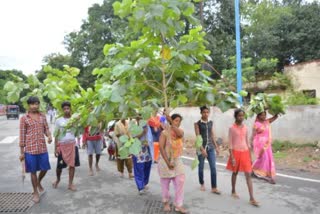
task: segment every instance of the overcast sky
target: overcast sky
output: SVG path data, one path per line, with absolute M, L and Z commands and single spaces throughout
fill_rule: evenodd
M 66 34 L 75 30 L 79 30 L 83 19 L 87 18 L 87 11 L 90 6 L 95 3 L 102 3 L 104 0 L 0 0 L 0 70 L 9 69 L 16 69 L 21 70 L 26 74 L 34 73 L 34 71 L 41 68 L 43 57 L 54 52 L 67 53 L 62 43 Z

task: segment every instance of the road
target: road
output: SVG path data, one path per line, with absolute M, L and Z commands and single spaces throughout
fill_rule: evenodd
M 56 158 L 52 155 L 53 145 L 48 145 L 50 156 L 51 169 L 47 174 L 43 182 L 46 192 L 41 198 L 41 203 L 32 206 L 27 212 L 32 213 L 90 213 L 160 213 L 161 205 L 161 198 L 159 178 L 155 165 L 153 165 L 150 181 L 150 191 L 145 195 L 138 195 L 134 181 L 127 178 L 119 178 L 116 173 L 116 165 L 114 161 L 109 161 L 105 151 L 101 158 L 101 165 L 102 171 L 92 177 L 88 176 L 87 160 L 85 151 L 80 150 L 81 166 L 76 169 L 75 183 L 78 189 L 75 193 L 67 190 L 67 169 L 63 173 L 62 180 L 58 189 L 54 189 L 50 186 L 55 177 Z M 204 192 L 199 191 L 197 170 L 192 171 L 189 166 L 192 162 L 185 158 L 186 170 L 185 199 L 185 204 L 190 212 L 196 214 L 219 213 L 252 213 L 256 214 L 285 213 L 297 213 L 320 214 L 320 175 L 308 174 L 304 172 L 286 171 L 277 171 L 283 176 L 277 176 L 277 185 L 271 185 L 260 180 L 253 179 L 255 198 L 262 204 L 259 208 L 253 207 L 248 204 L 249 198 L 244 176 L 240 175 L 237 182 L 237 191 L 241 198 L 237 200 L 230 197 L 231 188 L 230 181 L 231 173 L 224 169 L 223 163 L 218 164 L 218 187 L 223 192 L 221 196 L 212 194 L 208 191 Z M 28 174 L 23 186 L 21 178 L 21 166 L 18 160 L 19 149 L 18 144 L 19 124 L 17 120 L 11 120 L 7 121 L 4 117 L 0 117 L 0 173 L 0 193 L 15 192 L 31 192 L 31 182 Z M 207 167 L 204 173 L 208 190 L 210 177 Z M 286 176 L 294 176 L 297 180 Z

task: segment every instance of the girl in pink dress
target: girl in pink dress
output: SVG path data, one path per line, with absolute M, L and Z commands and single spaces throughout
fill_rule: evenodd
M 240 198 L 239 197 L 235 189 L 236 181 L 238 172 L 244 172 L 246 179 L 247 184 L 250 197 L 249 203 L 254 206 L 259 206 L 258 202 L 254 198 L 253 193 L 253 189 L 251 177 L 252 170 L 251 163 L 251 157 L 250 153 L 251 147 L 248 138 L 248 132 L 247 128 L 243 123 L 245 115 L 245 111 L 238 109 L 234 111 L 235 122 L 229 129 L 229 146 L 230 156 L 227 165 L 226 169 L 233 171 L 231 180 L 232 186 L 232 191 L 231 196 L 236 199 Z
M 278 118 L 278 114 L 269 119 L 266 119 L 266 112 L 258 113 L 256 120 L 254 124 L 252 137 L 253 143 L 254 152 L 256 159 L 254 162 L 252 167 L 253 171 L 253 175 L 257 177 L 265 180 L 272 184 L 275 184 L 275 176 L 276 174 L 274 160 L 272 150 L 272 140 L 271 129 L 270 124 Z

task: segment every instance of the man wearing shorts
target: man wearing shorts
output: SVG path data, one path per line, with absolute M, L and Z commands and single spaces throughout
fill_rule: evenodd
M 71 117 L 71 103 L 67 101 L 62 103 L 61 107 L 64 113 L 63 117 L 57 119 L 55 123 L 55 129 L 54 133 L 55 139 L 55 155 L 57 158 L 57 167 L 56 172 L 57 180 L 52 184 L 53 188 L 57 188 L 60 181 L 61 176 L 63 168 L 69 167 L 69 180 L 68 189 L 72 191 L 76 191 L 76 187 L 73 183 L 75 172 L 75 167 L 80 166 L 79 156 L 79 152 L 76 143 L 76 136 L 71 132 L 70 127 L 65 131 L 67 125 L 69 125 L 68 122 Z
M 99 172 L 100 170 L 99 165 L 98 165 L 102 149 L 103 142 L 102 141 L 103 134 L 102 133 L 101 126 L 100 124 L 98 128 L 95 128 L 90 126 L 86 127 L 83 136 L 83 145 L 87 147 L 88 160 L 89 164 L 89 176 L 93 176 L 94 175 L 92 167 L 93 163 L 93 155 L 95 152 L 96 156 L 96 165 L 95 163 L 96 171 Z
M 52 141 L 52 140 L 45 114 L 40 113 L 39 110 L 40 101 L 38 97 L 30 96 L 27 101 L 28 106 L 28 110 L 27 114 L 23 116 L 20 120 L 20 137 L 19 141 L 20 151 L 20 159 L 21 161 L 25 160 L 25 164 L 26 172 L 31 173 L 31 180 L 33 188 L 33 197 L 32 199 L 35 203 L 39 203 L 40 199 L 40 194 L 44 193 L 44 189 L 40 183 L 50 168 L 50 166 L 46 143 L 45 136 L 47 136 L 49 145 Z M 39 175 L 37 177 L 37 171 L 40 171 Z

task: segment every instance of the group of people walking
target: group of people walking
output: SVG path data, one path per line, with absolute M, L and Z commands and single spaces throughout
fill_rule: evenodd
M 116 145 L 117 168 L 122 178 L 124 174 L 124 166 L 126 166 L 129 178 L 134 178 L 139 194 L 144 194 L 148 189 L 149 178 L 153 162 L 158 161 L 157 167 L 160 178 L 164 211 L 170 211 L 170 193 L 169 189 L 171 180 L 174 186 L 174 210 L 181 213 L 188 213 L 183 205 L 184 197 L 184 184 L 186 180 L 182 158 L 184 139 L 184 132 L 180 127 L 182 117 L 179 113 L 170 115 L 164 114 L 158 122 L 153 117 L 143 128 L 143 132 L 135 136 L 130 136 L 128 120 L 123 119 L 116 122 L 114 129 L 114 137 Z M 238 108 L 234 113 L 235 122 L 229 129 L 229 137 L 228 144 L 230 154 L 226 169 L 232 171 L 231 182 L 232 187 L 231 196 L 235 198 L 240 198 L 235 189 L 238 172 L 244 172 L 248 187 L 251 205 L 257 206 L 260 204 L 254 199 L 251 177 L 254 176 L 265 179 L 271 183 L 275 183 L 275 170 L 272 152 L 272 142 L 270 125 L 278 116 L 266 119 L 266 112 L 258 113 L 254 126 L 251 140 L 249 139 L 248 128 L 243 123 L 245 116 L 245 112 Z M 52 141 L 51 135 L 45 115 L 39 112 L 40 100 L 36 97 L 30 97 L 27 101 L 29 106 L 28 113 L 20 119 L 20 160 L 25 162 L 26 172 L 30 172 L 33 189 L 33 201 L 38 204 L 42 192 L 44 192 L 41 182 L 50 166 L 46 144 L 44 136 L 48 136 L 48 144 Z M 61 106 L 64 115 L 56 120 L 55 125 L 54 153 L 57 158 L 56 179 L 51 186 L 57 189 L 63 168 L 69 167 L 69 182 L 68 189 L 72 191 L 76 190 L 73 180 L 76 167 L 80 165 L 78 148 L 76 142 L 76 137 L 71 129 L 65 130 L 71 115 L 71 102 L 63 102 Z M 196 136 L 201 136 L 202 144 L 196 155 L 199 161 L 198 172 L 200 190 L 205 192 L 204 173 L 204 164 L 206 158 L 209 162 L 211 178 L 211 192 L 218 195 L 222 194 L 217 187 L 216 155 L 220 153 L 215 137 L 213 123 L 209 118 L 210 112 L 208 107 L 204 106 L 200 108 L 201 119 L 194 123 L 195 132 Z M 93 166 L 93 154 L 96 153 L 95 169 L 100 172 L 99 163 L 102 144 L 101 136 L 103 132 L 100 126 L 93 135 L 90 126 L 85 129 L 83 143 L 87 148 L 89 167 L 89 175 L 94 175 Z M 140 151 L 138 155 L 131 155 L 125 158 L 120 158 L 119 151 L 121 144 L 119 138 L 124 135 L 137 138 L 142 142 Z M 160 154 L 159 160 L 155 159 L 153 146 L 154 142 L 159 142 Z M 142 118 L 139 114 L 135 120 L 138 126 Z M 251 150 L 255 155 L 255 162 L 251 157 Z

